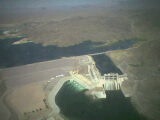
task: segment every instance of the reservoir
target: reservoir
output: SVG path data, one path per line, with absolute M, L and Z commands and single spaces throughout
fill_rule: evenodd
M 3 39 L 0 39 L 0 57 L 1 55 L 0 62 L 0 68 L 12 67 L 15 66 L 29 64 L 33 63 L 38 62 L 46 61 L 60 58 L 64 57 L 75 56 L 90 54 L 108 51 L 122 49 L 126 49 L 133 46 L 133 45 L 138 41 L 134 39 L 122 40 L 118 42 L 116 42 L 110 45 L 104 45 L 104 43 L 100 42 L 93 42 L 89 40 L 73 46 L 65 47 L 60 47 L 55 45 L 43 46 L 42 44 L 38 44 L 31 42 L 29 42 L 21 44 L 13 44 L 13 43 L 22 39 L 23 38 L 7 38 Z

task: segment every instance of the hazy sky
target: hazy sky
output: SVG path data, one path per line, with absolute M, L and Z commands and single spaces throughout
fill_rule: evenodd
M 110 1 L 111 0 L 0 0 L 0 7 L 15 7 L 13 8 L 20 7 L 29 7 L 33 8 L 40 7 L 45 7 L 60 6 L 64 6 L 62 5 L 69 6 L 85 5 L 90 4 L 97 4 Z
M 155 4 L 160 3 L 160 0 L 0 0 L 0 8 L 32 8 L 47 7 L 64 6 L 73 6 L 90 5 L 95 5 L 99 4 L 103 5 L 119 3 L 130 3 L 134 5 L 136 3 L 138 5 L 137 3 L 144 4 L 157 5 Z

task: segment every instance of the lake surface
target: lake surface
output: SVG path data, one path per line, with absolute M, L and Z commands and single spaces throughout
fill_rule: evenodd
M 103 54 L 99 55 L 92 56 L 92 57 L 96 63 L 96 66 L 99 70 L 102 75 L 108 73 L 118 73 L 119 75 L 124 74 L 122 72 L 113 62 L 107 55 Z
M 81 90 L 81 91 L 74 89 L 77 87 L 67 81 L 62 87 L 58 93 L 56 97 L 56 102 L 60 109 L 62 114 L 70 120 L 145 120 L 145 118 L 144 118 L 138 114 L 138 113 L 134 108 L 131 103 L 129 98 L 125 98 L 122 93 L 121 91 L 107 91 L 107 99 L 92 100 L 92 99 L 85 95 L 85 91 L 87 90 Z
M 0 68 L 11 67 L 15 66 L 28 64 L 50 60 L 57 59 L 63 57 L 76 56 L 81 55 L 90 54 L 98 52 L 103 52 L 111 50 L 124 49 L 126 49 L 133 46 L 136 42 L 136 40 L 134 39 L 125 40 L 117 42 L 111 45 L 105 45 L 104 47 L 104 43 L 100 42 L 96 42 L 86 41 L 77 45 L 66 47 L 59 47 L 55 45 L 43 46 L 41 45 L 43 44 L 37 44 L 32 42 L 24 43 L 26 44 L 21 44 L 13 45 L 14 42 L 18 41 L 23 38 L 8 38 L 4 39 L 0 39 Z

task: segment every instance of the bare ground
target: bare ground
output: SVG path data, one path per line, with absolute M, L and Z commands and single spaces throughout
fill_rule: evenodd
M 29 84 L 16 88 L 8 95 L 6 99 L 9 104 L 16 112 L 17 113 L 23 115 L 26 111 L 26 113 L 28 112 L 32 112 L 33 110 L 36 111 L 36 109 L 41 109 L 39 108 L 44 109 L 45 107 L 45 103 L 44 105 L 43 99 L 45 98 L 45 94 L 43 89 L 43 85 L 42 85 L 39 83 L 32 83 L 30 84 Z
M 159 90 L 160 84 L 160 80 L 159 82 L 160 76 L 160 61 L 159 63 L 160 57 L 160 53 L 159 55 L 160 47 L 160 41 L 158 40 L 152 40 L 147 42 L 146 42 L 139 46 L 132 49 L 127 50 L 123 51 L 117 51 L 108 53 L 108 54 L 112 59 L 118 67 L 120 67 L 123 72 L 128 74 L 129 80 L 129 81 L 123 84 L 123 90 L 125 94 L 130 94 L 131 96 L 132 101 L 134 105 L 140 113 L 141 113 L 148 117 L 149 119 L 158 120 L 160 119 L 160 113 L 159 104 L 160 96 L 159 98 L 160 88 Z
M 80 63 L 86 61 L 87 63 L 88 59 L 87 56 L 80 56 L 78 57 L 74 57 L 66 58 L 55 60 L 37 63 L 22 66 L 3 69 L 2 68 L 0 72 L 1 76 L 1 79 L 5 81 L 7 88 L 8 88 L 5 97 L 4 102 L 6 106 L 11 113 L 12 116 L 8 116 L 11 118 L 15 120 L 18 116 L 19 119 L 23 119 L 25 117 L 33 117 L 29 119 L 39 119 L 36 117 L 45 117 L 44 113 L 48 114 L 46 110 L 46 105 L 43 100 L 46 99 L 46 86 L 49 82 L 52 87 L 56 85 L 57 83 L 58 77 L 55 76 L 62 75 L 67 76 L 69 73 L 69 71 L 75 69 L 75 67 L 78 67 L 78 65 Z M 9 114 L 6 112 L 4 115 L 4 119 L 8 119 L 5 115 Z M 1 107 L 1 110 L 5 111 L 5 107 L 3 110 Z M 77 65 L 75 65 L 75 63 L 79 63 Z

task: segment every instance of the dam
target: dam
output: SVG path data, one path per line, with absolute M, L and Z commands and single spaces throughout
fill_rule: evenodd
M 126 74 L 120 75 L 117 73 L 110 73 L 102 75 L 101 74 L 97 68 L 94 61 L 91 56 L 87 56 L 87 61 L 81 60 L 80 59 L 78 65 L 74 65 L 74 69 L 69 72 L 69 76 L 65 77 L 64 76 L 61 80 L 60 78 L 58 82 L 56 85 L 49 94 L 48 97 L 48 103 L 52 110 L 53 111 L 49 114 L 54 116 L 54 118 L 57 117 L 61 110 L 60 109 L 58 105 L 57 107 L 56 99 L 57 95 L 63 86 L 63 85 L 67 85 L 66 84 L 71 86 L 71 89 L 73 89 L 76 91 L 80 91 L 78 92 L 85 91 L 86 96 L 87 95 L 92 96 L 93 99 L 106 99 L 107 97 L 107 93 L 109 93 L 109 91 L 119 91 L 123 82 L 123 81 L 127 80 L 127 76 Z M 81 70 L 80 66 L 83 67 L 85 66 L 85 73 L 84 70 Z M 87 71 L 86 69 L 87 67 Z M 61 119 L 60 117 L 59 119 Z
M 124 96 L 120 89 L 123 81 L 127 80 L 127 75 L 114 72 L 106 72 L 106 74 L 102 74 L 96 66 L 95 62 L 91 56 L 84 56 L 72 57 L 32 64 L 4 69 L 0 71 L 2 75 L 2 80 L 4 80 L 7 88 L 13 88 L 11 89 L 7 89 L 6 94 L 7 94 L 6 101 L 8 103 L 12 102 L 13 106 L 8 106 L 14 111 L 9 117 L 13 118 L 13 115 L 16 115 L 18 119 L 26 119 L 30 118 L 32 120 L 38 119 L 57 120 L 57 119 L 61 120 L 100 120 L 113 120 L 117 119 L 121 117 L 125 119 L 135 120 L 139 120 L 132 109 L 127 97 L 122 97 Z

